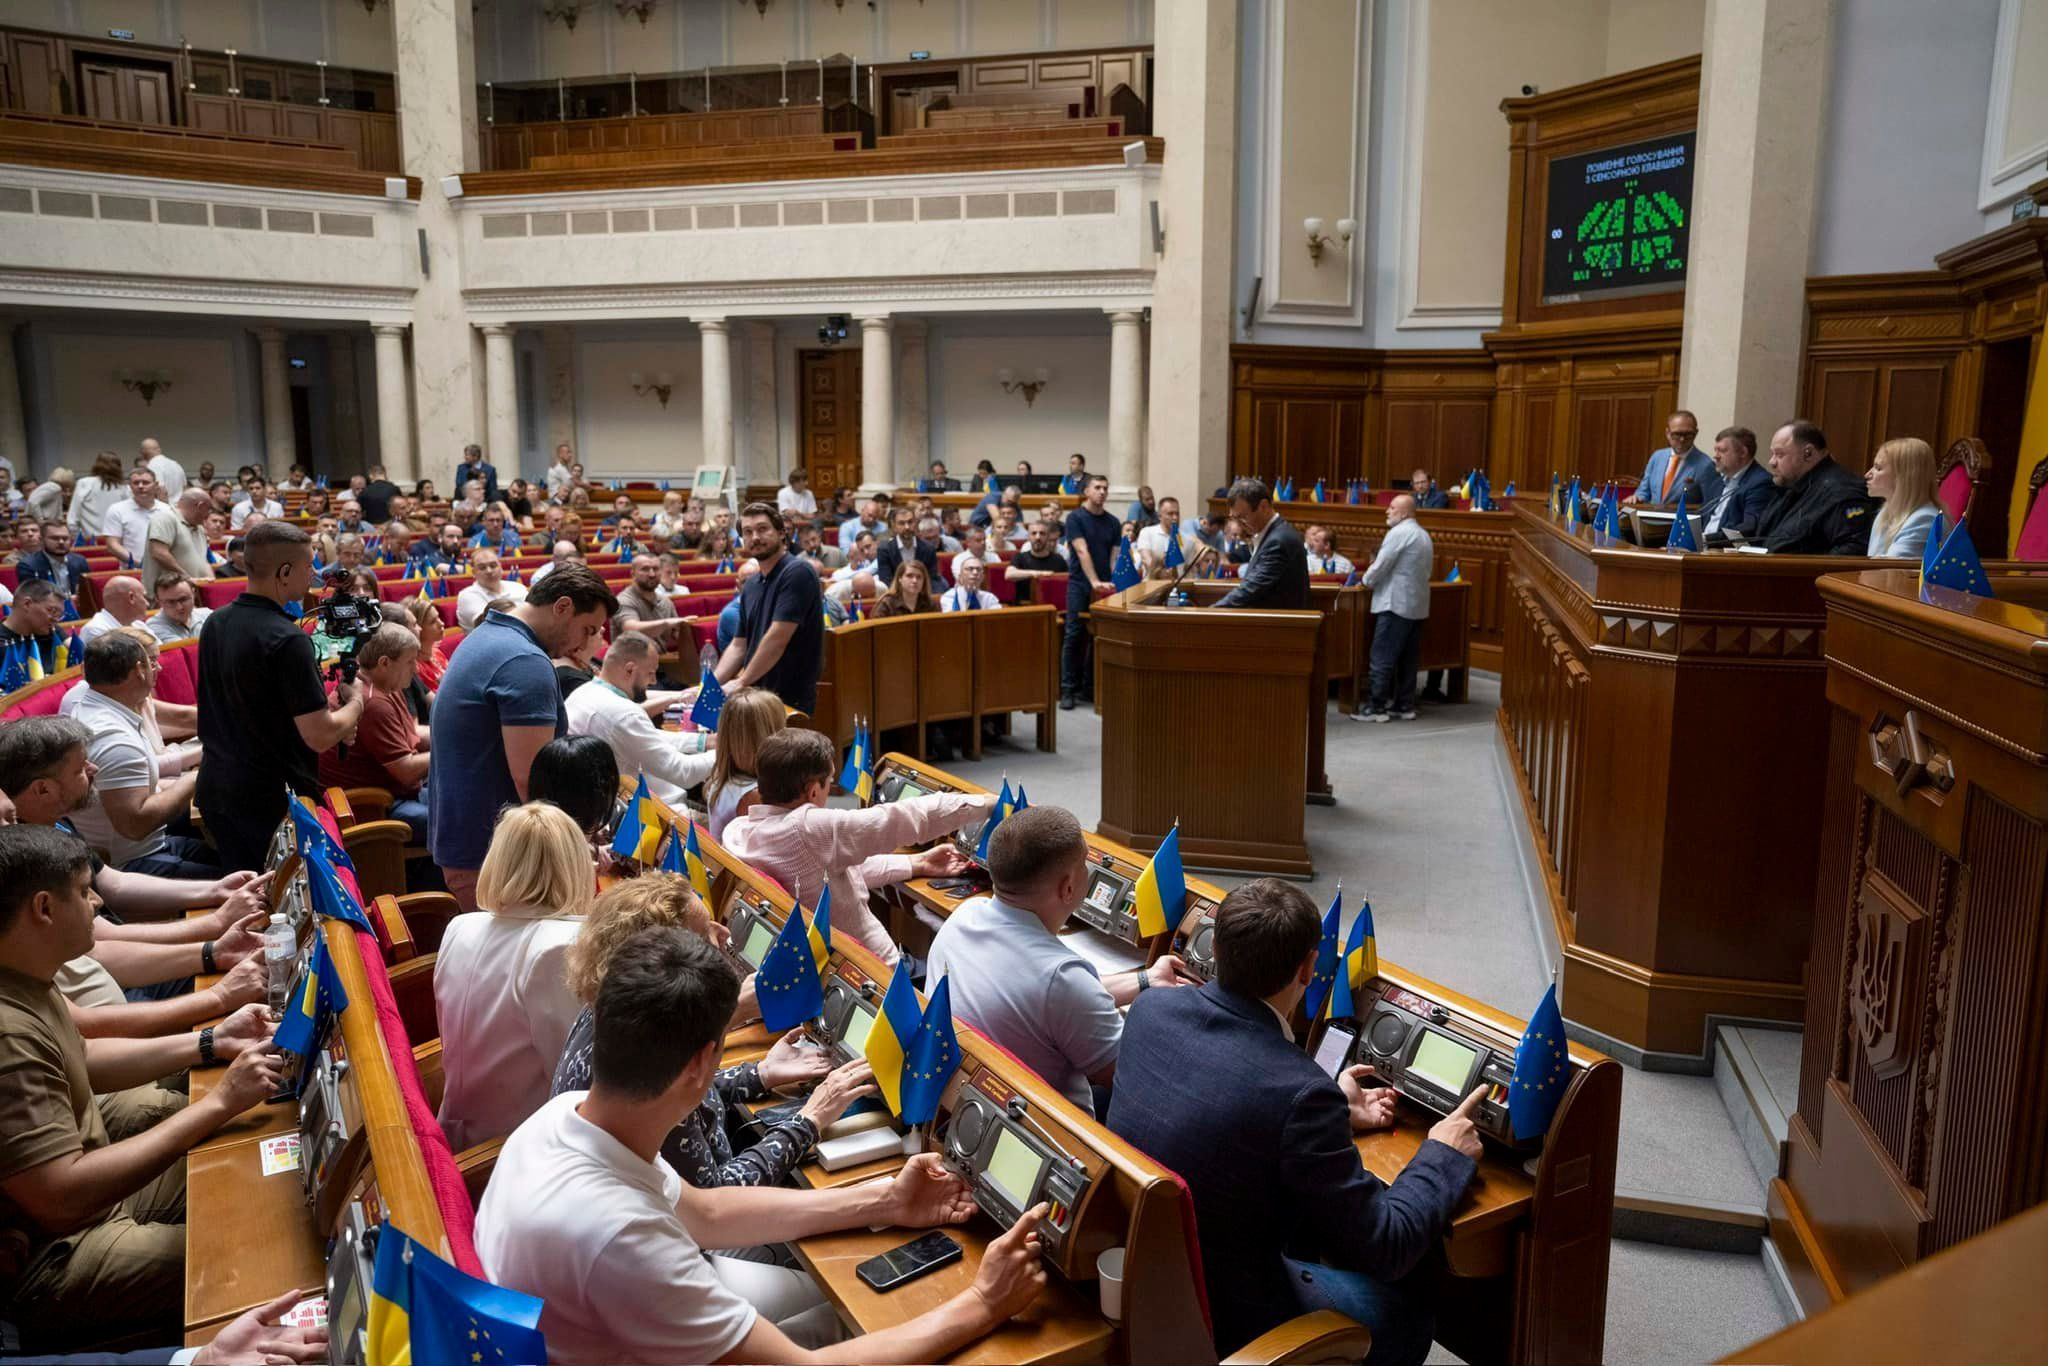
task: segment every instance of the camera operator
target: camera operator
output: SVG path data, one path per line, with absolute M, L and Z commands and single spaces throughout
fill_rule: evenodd
M 289 791 L 318 798 L 317 754 L 354 737 L 364 704 L 352 681 L 341 682 L 330 699 L 324 689 L 313 644 L 296 619 L 297 605 L 311 587 L 311 540 L 303 530 L 282 522 L 263 522 L 247 536 L 248 585 L 240 596 L 213 614 L 201 638 L 198 687 L 199 732 L 206 752 L 195 799 L 226 869 L 261 869 L 273 831 L 285 815 Z

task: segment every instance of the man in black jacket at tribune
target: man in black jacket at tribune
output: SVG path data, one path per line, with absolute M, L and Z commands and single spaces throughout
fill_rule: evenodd
M 1779 493 L 1761 515 L 1749 536 L 1775 554 L 1865 555 L 1875 502 L 1869 498 L 1864 480 L 1832 460 L 1823 431 L 1811 421 L 1796 419 L 1780 427 L 1771 440 L 1768 466 Z
M 1242 581 L 1214 605 L 1221 608 L 1258 608 L 1301 611 L 1311 607 L 1310 577 L 1303 538 L 1288 520 L 1279 515 L 1266 484 L 1250 477 L 1237 479 L 1227 491 L 1231 515 L 1253 534 L 1253 550 L 1242 574 Z

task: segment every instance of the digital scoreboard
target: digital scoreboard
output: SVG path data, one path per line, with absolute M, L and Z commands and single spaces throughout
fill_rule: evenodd
M 1564 303 L 1595 295 L 1610 297 L 1671 291 L 1683 288 L 1688 254 L 1695 132 L 1686 132 L 1552 160 L 1549 164 L 1543 260 L 1543 303 Z

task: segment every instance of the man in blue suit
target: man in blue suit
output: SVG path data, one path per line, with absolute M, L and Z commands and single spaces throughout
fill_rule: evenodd
M 1144 993 L 1127 1014 L 1107 1126 L 1181 1176 L 1193 1197 L 1216 1348 L 1224 1356 L 1297 1314 L 1329 1307 L 1364 1322 L 1373 1332 L 1372 1363 L 1422 1363 L 1429 1350 L 1434 1326 L 1428 1270 L 1413 1275 L 1437 1247 L 1474 1172 L 1481 1143 L 1467 1113 L 1481 1093 L 1439 1122 L 1391 1186 L 1362 1169 L 1353 1133 L 1389 1126 L 1399 1100 L 1391 1090 L 1363 1086 L 1371 1069 L 1354 1065 L 1332 1080 L 1300 1049 L 1288 1023 L 1314 974 L 1321 936 L 1320 916 L 1301 889 L 1266 877 L 1238 887 L 1223 901 L 1215 920 L 1216 978 L 1198 990 Z
M 18 581 L 47 580 L 65 597 L 73 598 L 90 570 L 86 559 L 72 549 L 72 530 L 62 519 L 44 522 L 41 528 L 39 548 L 19 556 L 16 567 Z
M 1712 458 L 1723 485 L 1717 498 L 1703 505 L 1707 515 L 1704 530 L 1709 539 L 1719 537 L 1718 544 L 1727 544 L 1729 531 L 1747 535 L 1754 530 L 1778 493 L 1770 472 L 1755 460 L 1757 441 L 1755 432 L 1743 427 L 1727 427 L 1716 435 Z
M 1643 474 L 1629 501 L 1643 507 L 1674 508 L 1682 490 L 1686 493 L 1688 507 L 1691 511 L 1719 498 L 1722 480 L 1708 456 L 1695 447 L 1699 423 L 1690 411 L 1677 410 L 1667 420 L 1668 447 L 1651 453 Z

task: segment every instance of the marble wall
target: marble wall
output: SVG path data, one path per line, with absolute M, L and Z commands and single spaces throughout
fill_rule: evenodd
M 1091 467 L 1108 471 L 1109 335 L 1106 321 L 1077 318 L 1047 322 L 1047 328 L 1069 329 L 1021 334 L 999 330 L 997 320 L 934 320 L 929 335 L 930 403 L 930 459 L 941 459 L 963 476 L 982 458 L 1007 472 L 1022 458 L 1044 471 L 1064 470 L 1066 456 L 1078 450 L 1087 456 Z M 1050 370 L 1050 382 L 1028 407 L 1021 393 L 1004 393 L 996 380 L 999 369 L 1010 368 L 1021 378 L 1032 378 L 1040 367 Z

